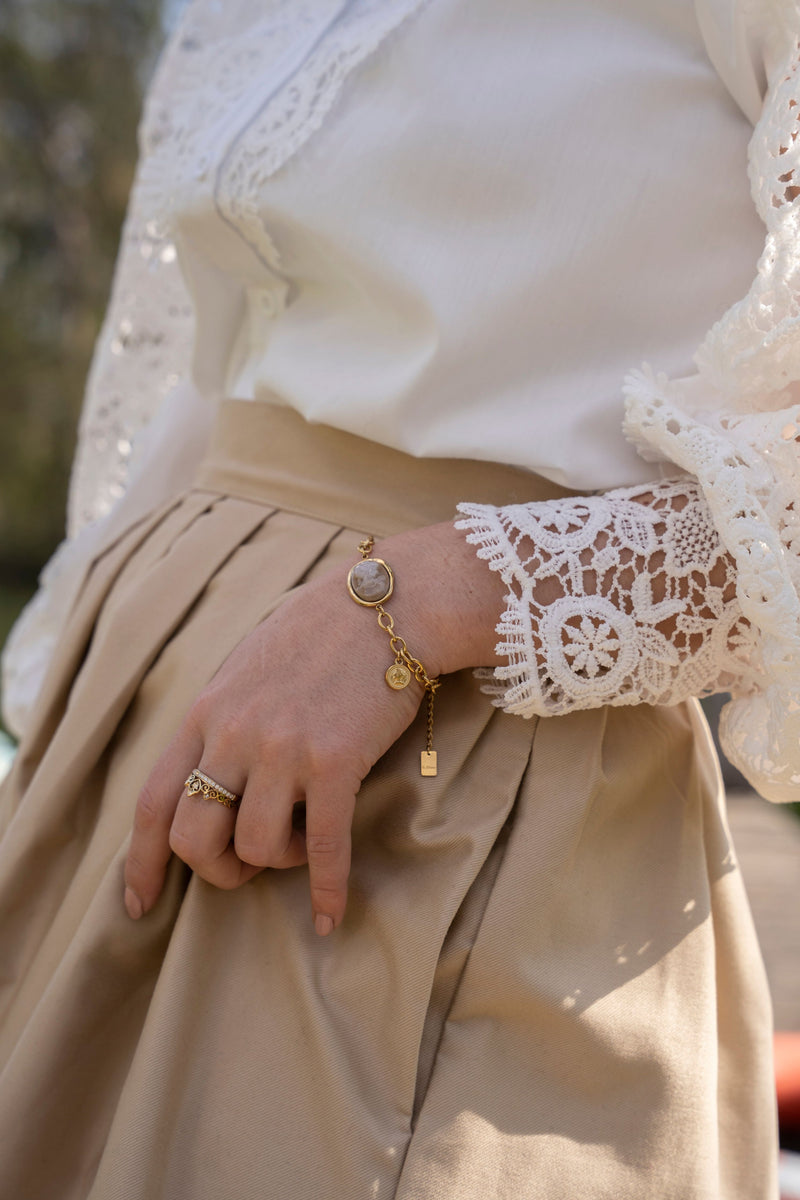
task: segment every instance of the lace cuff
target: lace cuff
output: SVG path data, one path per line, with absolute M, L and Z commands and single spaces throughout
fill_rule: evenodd
M 683 477 L 585 498 L 572 498 L 500 508 L 469 504 L 458 505 L 463 517 L 456 524 L 507 585 L 506 609 L 497 628 L 501 638 L 496 651 L 509 661 L 495 670 L 482 669 L 483 689 L 506 711 L 524 716 L 562 714 L 576 709 L 640 703 L 673 704 L 689 697 L 720 691 L 750 691 L 760 680 L 760 664 L 756 640 L 738 602 L 734 567 L 721 542 L 697 483 Z
M 763 23 L 768 90 L 749 150 L 749 170 L 755 202 L 768 234 L 749 294 L 720 318 L 695 355 L 697 375 L 672 381 L 647 366 L 627 379 L 625 433 L 647 460 L 675 464 L 698 480 L 719 536 L 736 567 L 737 590 L 743 612 L 757 636 L 763 675 L 761 685 L 724 706 L 719 735 L 727 756 L 766 799 L 780 802 L 800 800 L 800 509 L 797 504 L 800 469 L 800 128 L 800 6 L 796 0 L 774 0 Z

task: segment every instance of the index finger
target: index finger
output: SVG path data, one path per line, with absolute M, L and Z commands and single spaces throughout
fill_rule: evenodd
M 306 849 L 309 869 L 312 910 L 317 933 L 325 937 L 343 920 L 347 899 L 347 887 L 351 858 L 351 829 L 356 797 L 351 789 L 329 783 L 306 789 Z
M 150 774 L 138 798 L 131 841 L 124 869 L 125 891 L 125 906 L 130 916 L 135 919 L 145 914 L 155 903 L 162 889 L 167 865 L 172 853 L 169 842 L 171 825 L 184 789 L 185 778 L 192 764 L 201 761 L 204 741 L 198 730 L 185 723 L 179 731 Z

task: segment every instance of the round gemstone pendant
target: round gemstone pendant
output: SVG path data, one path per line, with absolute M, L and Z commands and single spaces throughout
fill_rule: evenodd
M 360 604 L 373 607 L 385 601 L 392 594 L 394 581 L 391 570 L 383 560 L 368 558 L 356 563 L 351 569 L 348 576 L 348 588 L 352 597 Z
M 401 690 L 408 686 L 411 680 L 411 671 L 402 663 L 395 662 L 389 667 L 385 673 L 385 678 L 388 685 L 395 690 Z

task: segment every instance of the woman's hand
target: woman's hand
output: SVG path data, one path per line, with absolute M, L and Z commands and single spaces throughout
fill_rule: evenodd
M 134 919 L 151 909 L 162 889 L 167 864 L 173 851 L 208 883 L 235 889 L 266 867 L 286 868 L 308 862 L 312 908 L 317 932 L 327 934 L 343 919 L 350 862 L 350 829 L 358 789 L 371 768 L 412 722 L 424 693 L 416 680 L 399 693 L 388 688 L 383 675 L 392 658 L 387 638 L 372 612 L 355 604 L 346 591 L 345 572 L 338 570 L 298 589 L 235 649 L 189 711 L 179 731 L 152 772 L 140 795 L 125 872 L 125 907 Z M 398 631 L 432 677 L 446 670 L 494 662 L 494 629 L 502 604 L 502 585 L 449 523 L 387 539 L 375 549 L 395 570 L 396 590 L 388 604 Z M 238 810 L 184 790 L 184 781 L 195 766 L 242 798 Z M 305 833 L 292 825 L 296 803 L 306 802 Z

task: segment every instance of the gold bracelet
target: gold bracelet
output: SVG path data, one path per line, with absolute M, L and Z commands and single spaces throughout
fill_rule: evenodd
M 395 632 L 393 619 L 382 605 L 392 595 L 394 587 L 394 573 L 384 560 L 370 557 L 375 539 L 371 535 L 361 541 L 358 547 L 363 558 L 351 568 L 347 580 L 349 594 L 358 604 L 375 609 L 378 615 L 378 624 L 389 636 L 391 649 L 396 657 L 385 673 L 386 683 L 394 690 L 403 690 L 415 678 L 425 689 L 428 702 L 426 748 L 421 754 L 421 775 L 426 776 L 437 776 L 437 753 L 432 749 L 433 733 L 434 699 L 441 682 L 439 678 L 430 678 L 421 662 L 411 655 L 403 638 Z

